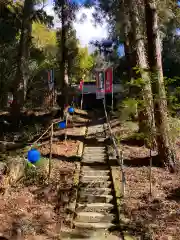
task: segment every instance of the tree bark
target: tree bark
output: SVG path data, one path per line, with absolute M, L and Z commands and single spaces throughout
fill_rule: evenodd
M 128 9 L 127 3 L 123 0 L 122 3 L 123 22 L 124 42 L 125 57 L 128 64 L 128 70 L 127 68 L 128 74 L 128 78 L 130 82 L 133 77 L 133 66 L 132 51 L 130 35 L 130 31 L 131 31 L 129 24 L 130 25 Z
M 64 106 L 68 103 L 68 97 L 67 90 L 68 88 L 65 75 L 66 73 L 66 47 L 67 29 L 67 11 L 66 0 L 64 0 L 62 1 L 61 10 L 61 21 L 62 25 L 61 34 L 61 57 L 60 68 L 61 78 L 62 94 L 62 103 L 61 105 L 64 110 Z M 63 117 L 62 115 L 61 117 Z
M 166 94 L 165 89 L 163 76 L 162 65 L 161 48 L 160 33 L 158 27 L 158 16 L 155 1 L 153 0 L 144 0 L 145 6 L 146 28 L 147 28 L 148 50 L 148 57 L 151 73 L 152 78 L 151 82 L 153 94 L 154 102 L 154 109 L 155 121 L 157 133 L 157 139 L 158 149 L 159 155 L 164 164 L 168 167 L 170 171 L 174 172 L 176 169 L 176 161 L 175 152 L 173 148 L 170 133 L 170 128 L 168 120 L 168 114 Z
M 133 46 L 136 57 L 136 67 L 138 67 L 139 72 L 140 73 L 136 74 L 136 78 L 140 77 L 142 80 L 142 86 L 140 95 L 142 100 L 142 103 L 140 103 L 138 108 L 139 114 L 138 112 L 139 120 L 139 132 L 141 132 L 145 134 L 148 138 L 150 133 L 151 134 L 153 147 L 155 146 L 154 134 L 155 128 L 154 116 L 153 107 L 153 100 L 151 86 L 151 81 L 148 69 L 149 69 L 149 66 L 148 66 L 146 54 L 144 40 L 144 34 L 141 29 L 140 13 L 138 7 L 138 2 L 134 0 L 129 0 L 130 18 L 132 27 L 133 41 Z
M 14 100 L 12 105 L 11 110 L 13 114 L 16 118 L 20 115 L 20 111 L 24 104 L 25 99 L 27 90 L 28 72 L 28 65 L 29 55 L 30 55 L 29 51 L 31 40 L 32 22 L 31 18 L 32 18 L 33 9 L 34 3 L 33 5 L 33 0 L 25 0 L 24 5 L 23 11 L 23 15 L 21 31 L 17 60 L 17 68 L 12 88 L 13 90 L 13 98 Z

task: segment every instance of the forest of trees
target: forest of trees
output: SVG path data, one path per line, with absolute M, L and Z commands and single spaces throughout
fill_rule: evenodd
M 177 102 L 179 95 L 179 84 L 178 86 L 180 63 L 179 58 L 180 48 L 179 29 L 180 14 L 178 2 L 170 0 L 146 0 L 142 1 L 138 0 L 100 0 L 98 4 L 92 1 L 87 1 L 83 7 L 95 7 L 94 19 L 98 24 L 102 18 L 107 20 L 109 31 L 109 37 L 115 41 L 117 46 L 123 45 L 125 50 L 125 56 L 119 58 L 116 52 L 116 46 L 111 60 L 116 67 L 115 73 L 121 80 L 126 88 L 128 85 L 129 93 L 126 97 L 133 98 L 137 100 L 139 131 L 152 136 L 152 140 L 153 146 L 157 147 L 161 159 L 170 170 L 174 171 L 176 168 L 176 158 L 172 143 L 169 123 L 168 119 L 169 115 L 169 110 L 173 109 L 177 110 Z M 56 74 L 55 78 L 56 84 L 56 88 L 61 89 L 62 95 L 62 107 L 68 101 L 67 86 L 73 82 L 78 82 L 85 75 L 88 79 L 91 72 L 97 61 L 97 54 L 88 55 L 88 48 L 82 48 L 76 36 L 76 32 L 72 25 L 77 13 L 82 6 L 72 1 L 54 1 L 54 10 L 62 25 L 61 29 L 53 29 L 53 17 L 47 15 L 43 8 L 46 1 L 29 0 L 19 1 L 8 0 L 0 2 L 1 13 L 0 18 L 0 46 L 1 50 L 0 63 L 0 106 L 2 110 L 6 106 L 8 92 L 12 92 L 14 100 L 10 110 L 13 115 L 17 118 L 22 108 L 26 106 L 27 100 L 31 98 L 30 94 L 36 83 L 47 69 L 56 68 Z
M 133 239 L 152 240 L 179 239 L 180 231 L 180 169 L 179 165 L 180 157 L 180 2 L 172 0 L 0 0 L 0 220 L 0 239 L 29 239 L 33 240 L 44 239 Z M 75 28 L 77 17 L 81 13 L 80 21 L 84 21 L 86 17 L 82 12 L 92 12 L 93 25 L 107 23 L 107 39 L 93 39 L 87 47 L 82 46 Z M 84 85 L 84 93 L 89 86 L 97 90 L 95 84 L 96 73 L 104 71 L 109 66 L 113 67 L 114 92 L 103 94 L 101 99 L 94 93 L 83 94 L 76 88 L 82 79 L 91 82 Z M 49 88 L 50 70 L 54 69 L 54 88 Z M 47 6 L 52 8 L 53 12 L 52 16 L 48 15 Z M 88 26 L 84 34 L 91 36 Z M 93 47 L 94 51 L 90 53 L 89 48 Z M 119 50 L 125 49 L 120 55 Z M 110 44 L 105 48 L 105 42 Z
M 169 169 L 174 171 L 176 167 L 176 158 L 171 137 L 169 122 L 169 109 L 173 108 L 172 99 L 177 103 L 179 87 L 178 82 L 178 67 L 179 63 L 178 59 L 178 44 L 179 38 L 178 34 L 179 20 L 179 7 L 177 2 L 173 1 L 157 1 L 153 0 L 135 1 L 136 0 L 121 1 L 117 0 L 113 1 L 100 1 L 100 4 L 96 7 L 95 18 L 98 21 L 106 17 L 109 24 L 110 37 L 116 40 L 119 44 L 123 44 L 125 51 L 125 57 L 119 60 L 119 69 L 123 78 L 122 71 L 126 78 L 125 83 L 131 84 L 129 97 L 132 98 L 132 94 L 134 94 L 133 98 L 137 100 L 139 128 L 139 132 L 151 135 L 152 140 L 151 144 L 157 146 L 160 158 Z
M 62 45 L 61 36 L 62 32 L 61 29 L 53 29 L 53 16 L 48 16 L 44 9 L 43 1 L 31 1 L 5 1 L 1 1 L 0 29 L 1 33 L 0 40 L 1 54 L 0 59 L 1 63 L 0 80 L 1 78 L 0 97 L 0 106 L 2 110 L 7 104 L 7 93 L 9 92 L 13 93 L 14 101 L 15 106 L 12 106 L 12 110 L 17 114 L 22 107 L 26 106 L 28 99 L 32 97 L 28 95 L 34 87 L 39 82 L 40 76 L 47 78 L 47 70 L 51 69 L 55 69 L 55 74 L 56 88 L 60 88 L 62 84 L 60 77 L 61 71 L 59 71 L 61 62 L 64 60 L 66 72 L 69 78 L 69 83 L 79 81 L 85 73 L 88 78 L 88 72 L 91 71 L 93 64 L 93 58 L 89 55 L 87 47 L 81 47 L 79 41 L 76 36 L 76 32 L 72 25 L 68 28 L 66 44 L 66 53 L 65 60 L 61 59 Z M 47 87 L 48 86 L 44 86 L 44 92 Z

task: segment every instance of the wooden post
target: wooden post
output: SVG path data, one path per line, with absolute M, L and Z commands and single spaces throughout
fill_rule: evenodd
M 67 130 L 68 118 L 68 114 L 69 114 L 67 110 L 66 117 L 66 123 L 65 136 L 65 141 L 66 147 L 68 147 L 67 142 Z
M 83 107 L 83 103 L 84 93 L 84 84 L 82 85 L 81 98 L 81 111 Z
M 150 186 L 149 192 L 151 198 L 152 195 L 152 153 L 150 148 L 150 160 L 149 173 L 149 188 Z
M 113 82 L 113 67 L 112 69 L 112 105 L 111 103 L 112 107 L 111 105 L 112 110 L 112 114 L 114 110 L 114 92 L 113 85 L 114 87 Z
M 51 128 L 50 143 L 50 147 L 49 162 L 49 167 L 48 180 L 50 180 L 51 171 L 52 163 L 52 151 L 53 137 L 53 125 L 52 123 Z

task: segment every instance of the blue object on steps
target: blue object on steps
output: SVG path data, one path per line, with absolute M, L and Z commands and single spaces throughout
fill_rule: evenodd
M 62 129 L 65 129 L 66 127 L 66 121 L 65 120 L 63 121 L 58 123 L 58 127 Z
M 73 107 L 69 107 L 68 110 L 69 113 L 74 113 L 74 108 Z
M 39 161 L 41 157 L 41 156 L 40 152 L 36 149 L 32 149 L 28 151 L 28 156 L 27 157 L 29 162 L 33 164 Z

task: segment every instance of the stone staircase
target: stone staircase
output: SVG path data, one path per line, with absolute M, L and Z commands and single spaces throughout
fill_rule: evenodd
M 93 143 L 89 145 L 85 145 L 83 154 L 81 162 L 81 168 L 79 186 L 75 213 L 74 224 L 75 229 L 72 231 L 77 234 L 75 238 L 69 235 L 67 239 L 100 239 L 113 239 L 111 240 L 122 239 L 114 234 L 113 234 L 111 230 L 116 228 L 118 223 L 115 205 L 115 198 L 113 192 L 111 174 L 107 161 L 106 145 L 104 144 L 105 136 L 103 125 L 97 125 L 88 128 L 87 139 L 94 134 L 97 143 L 94 147 Z M 77 235 L 79 234 L 83 232 L 83 236 Z

